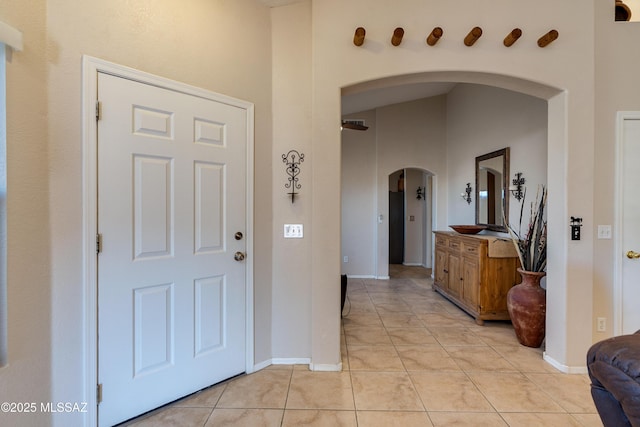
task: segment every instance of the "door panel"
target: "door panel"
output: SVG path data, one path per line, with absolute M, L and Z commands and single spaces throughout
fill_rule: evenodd
M 123 421 L 245 371 L 246 324 L 245 263 L 234 261 L 235 251 L 245 252 L 245 241 L 232 239 L 235 232 L 246 232 L 246 110 L 206 99 L 99 73 L 98 92 L 103 114 L 98 124 L 98 230 L 102 235 L 102 251 L 98 257 L 98 362 L 103 401 L 99 404 L 99 425 L 110 425 Z
M 637 165 L 640 160 L 640 118 L 634 119 L 627 118 L 623 122 L 623 178 L 621 182 L 622 188 L 622 208 L 623 212 L 622 237 L 623 258 L 622 267 L 621 317 L 623 334 L 630 334 L 640 329 L 640 311 L 637 307 L 637 303 L 640 299 L 640 259 L 634 258 L 630 259 L 625 255 L 629 250 L 640 254 L 640 192 L 637 185 L 640 180 L 640 170 Z

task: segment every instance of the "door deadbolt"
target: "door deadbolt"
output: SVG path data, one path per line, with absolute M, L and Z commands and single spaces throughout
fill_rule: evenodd
M 243 252 L 239 252 L 239 251 L 235 253 L 234 258 L 237 261 L 243 261 L 245 258 L 245 254 Z
M 234 236 L 235 240 L 242 240 L 243 236 L 243 233 L 241 232 L 236 232 Z

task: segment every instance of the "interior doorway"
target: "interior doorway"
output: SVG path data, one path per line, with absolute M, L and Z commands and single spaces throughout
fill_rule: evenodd
M 432 264 L 432 211 L 433 207 L 432 192 L 432 176 L 428 171 L 417 168 L 404 168 L 395 171 L 388 176 L 389 203 L 388 212 L 389 223 L 388 234 L 388 253 L 389 277 L 400 277 L 417 275 L 422 276 L 430 275 L 430 271 Z

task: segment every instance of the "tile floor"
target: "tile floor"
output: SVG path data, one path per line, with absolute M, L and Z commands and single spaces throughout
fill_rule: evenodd
M 273 366 L 210 388 L 130 422 L 127 426 L 196 426 L 200 427 L 229 426 L 357 426 L 361 427 L 392 426 L 533 426 L 602 426 L 591 399 L 587 375 L 563 375 L 542 360 L 542 350 L 519 346 L 509 322 L 488 322 L 479 327 L 472 319 L 434 291 L 423 269 L 396 267 L 391 270 L 391 280 L 349 279 L 348 290 L 349 302 L 345 305 L 342 340 L 343 372 L 309 372 L 307 366 Z

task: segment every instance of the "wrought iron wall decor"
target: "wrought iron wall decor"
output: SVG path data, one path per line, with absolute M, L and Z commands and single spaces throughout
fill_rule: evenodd
M 472 189 L 469 182 L 466 185 L 465 192 L 461 193 L 461 195 L 462 199 L 466 201 L 469 204 L 471 204 L 471 197 Z
M 519 201 L 522 200 L 524 196 L 523 187 L 526 181 L 524 177 L 522 177 L 522 173 L 518 172 L 512 180 L 512 186 L 510 187 L 510 191 L 515 198 Z
M 291 197 L 291 201 L 293 204 L 297 193 L 295 192 L 301 188 L 298 176 L 300 173 L 300 165 L 304 160 L 304 154 L 300 153 L 296 150 L 291 150 L 287 153 L 282 155 L 282 159 L 286 166 L 286 172 L 288 176 L 288 183 L 285 184 L 285 188 L 292 190 L 288 193 Z
M 424 197 L 426 200 L 426 194 L 425 192 L 426 188 L 424 187 L 420 187 L 420 185 L 417 189 L 416 194 L 417 194 L 416 198 L 419 200 L 423 199 Z

